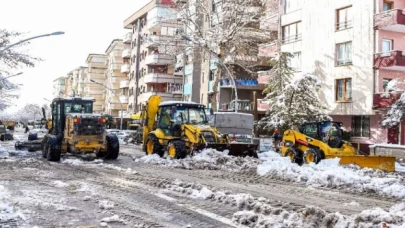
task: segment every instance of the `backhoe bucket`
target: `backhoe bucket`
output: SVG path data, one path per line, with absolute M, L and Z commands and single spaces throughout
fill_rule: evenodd
M 355 156 L 343 156 L 339 157 L 340 159 L 340 164 L 344 165 L 349 164 L 354 164 L 359 166 L 363 168 L 369 168 L 382 170 L 388 172 L 395 172 L 395 164 L 396 158 L 392 156 L 366 156 L 359 155 Z
M 219 151 L 229 150 L 229 155 L 245 157 L 248 156 L 257 157 L 257 151 L 258 145 L 254 144 L 234 143 L 230 143 L 232 144 L 200 144 L 195 147 L 198 150 L 202 150 L 207 148 L 211 148 L 216 150 Z

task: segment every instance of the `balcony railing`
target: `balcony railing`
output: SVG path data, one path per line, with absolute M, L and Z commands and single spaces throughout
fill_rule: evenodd
M 123 64 L 121 67 L 121 73 L 129 73 L 130 71 L 130 65 L 128 64 Z
M 250 100 L 239 100 L 238 103 L 238 111 L 253 111 L 253 105 Z M 230 111 L 235 110 L 235 101 L 231 101 L 233 102 L 225 103 L 221 104 L 220 106 L 220 110 L 225 111 Z
M 278 47 L 277 43 L 273 42 L 274 43 L 264 44 L 259 46 L 259 52 L 258 56 L 261 57 L 275 57 L 278 53 Z
M 145 43 L 144 43 L 146 47 L 150 47 L 157 46 L 160 44 L 166 44 L 170 43 L 170 40 L 173 39 L 174 39 L 174 37 L 168 36 L 150 35 L 149 36 L 145 38 Z
M 133 33 L 131 32 L 129 32 L 125 34 L 123 38 L 123 43 L 130 44 L 132 41 L 132 37 Z
M 377 94 L 373 94 L 373 109 L 379 109 L 390 108 L 401 96 L 401 94 L 399 93 L 375 93 Z
M 182 82 L 182 77 L 178 77 L 171 74 L 157 73 L 150 73 L 146 75 L 145 74 L 143 82 L 146 83 L 171 83 L 176 81 L 177 80 L 178 82 Z
M 374 59 L 374 65 L 377 69 L 381 68 L 393 70 L 405 70 L 405 56 L 403 51 L 395 50 L 385 53 L 379 53 L 375 54 Z
M 130 49 L 124 49 L 122 52 L 122 58 L 130 58 L 131 56 L 131 54 L 132 50 Z
M 250 86 L 255 87 L 253 86 L 258 86 L 258 81 L 254 79 L 235 79 L 236 86 Z M 223 87 L 229 86 L 233 86 L 234 85 L 232 81 L 229 79 L 223 79 L 220 81 L 220 85 Z
M 120 82 L 120 86 L 121 90 L 123 88 L 129 88 L 129 80 L 123 80 L 121 81 Z
M 381 30 L 385 30 L 404 33 L 405 29 L 405 11 L 401 9 L 395 9 L 387 11 L 375 15 L 374 18 L 374 23 L 375 29 Z
M 159 16 L 149 19 L 147 25 L 147 29 L 151 31 L 155 31 L 162 27 L 178 28 L 182 28 L 180 27 L 184 26 L 175 19 L 168 19 L 172 16 L 170 15 L 166 15 L 162 16 Z M 170 14 L 168 11 L 167 14 Z
M 299 41 L 302 39 L 302 34 L 296 34 L 291 36 L 285 37 L 283 37 L 282 42 L 284 44 L 290 43 L 294 42 Z
M 162 65 L 173 64 L 174 62 L 174 56 L 169 55 L 165 54 L 153 54 L 146 56 L 145 63 L 145 64 L 150 65 Z

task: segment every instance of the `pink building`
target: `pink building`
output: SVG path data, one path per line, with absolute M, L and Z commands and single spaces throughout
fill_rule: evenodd
M 356 143 L 364 151 L 368 151 L 368 145 L 378 143 L 398 143 L 405 144 L 405 123 L 398 129 L 387 130 L 379 127 L 385 110 L 399 97 L 395 95 L 387 95 L 387 83 L 393 79 L 405 79 L 405 56 L 402 52 L 405 48 L 405 0 L 360 0 L 281 0 L 279 27 L 282 52 L 289 52 L 295 55 L 291 62 L 291 66 L 296 69 L 296 74 L 310 73 L 318 76 L 322 82 L 322 91 L 319 95 L 328 107 L 328 111 L 335 121 L 343 122 L 344 128 L 351 142 Z M 274 56 L 278 49 L 275 44 L 263 45 L 260 55 Z M 265 83 L 272 78 L 263 71 L 259 76 L 259 83 Z

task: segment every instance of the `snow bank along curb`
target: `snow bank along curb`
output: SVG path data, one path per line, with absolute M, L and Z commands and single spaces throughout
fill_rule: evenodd
M 12 202 L 10 202 L 11 198 L 10 194 L 9 194 L 7 189 L 4 186 L 0 185 L 0 225 L 6 225 L 9 223 L 15 223 L 22 220 L 25 220 L 25 216 L 20 212 L 18 208 L 11 206 Z
M 270 205 L 270 200 L 262 197 L 256 198 L 249 194 L 244 193 L 240 194 L 234 194 L 230 191 L 226 190 L 217 190 L 199 184 L 176 181 L 172 185 L 168 184 L 165 191 L 172 192 L 179 194 L 186 195 L 191 198 L 205 200 L 210 200 L 229 205 L 240 210 L 233 214 L 233 222 L 237 224 L 252 227 L 339 227 L 366 227 L 387 224 L 385 225 L 405 226 L 405 203 L 401 203 L 391 207 L 388 211 L 378 208 L 362 211 L 361 213 L 350 216 L 345 216 L 338 213 L 328 213 L 321 209 L 316 207 L 307 206 L 297 210 L 292 209 L 288 210 L 289 205 L 281 203 L 277 206 Z

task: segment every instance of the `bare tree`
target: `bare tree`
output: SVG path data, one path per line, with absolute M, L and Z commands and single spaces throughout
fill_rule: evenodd
M 4 49 L 17 39 L 23 35 L 17 32 L 8 31 L 4 29 L 0 29 L 0 93 L 0 111 L 12 104 L 12 100 L 19 97 L 14 92 L 19 89 L 18 85 L 9 81 L 7 77 L 10 73 L 12 71 L 18 68 L 25 67 L 34 67 L 36 62 L 41 60 L 41 59 L 33 57 L 25 53 L 26 51 L 22 50 L 18 48 L 29 44 L 29 42 L 25 42 L 20 44 L 13 48 L 3 51 Z
M 273 22 L 277 22 L 278 16 L 278 0 L 173 0 L 174 4 L 167 8 L 167 13 L 162 16 L 159 20 L 164 20 L 174 28 L 178 28 L 173 33 L 174 39 L 167 40 L 164 42 L 154 42 L 159 44 L 159 52 L 178 53 L 176 54 L 195 52 L 191 55 L 185 58 L 194 62 L 199 62 L 203 59 L 204 60 L 216 59 L 219 63 L 214 75 L 213 97 L 216 97 L 218 85 L 222 75 L 229 78 L 229 74 L 225 74 L 224 67 L 228 67 L 237 70 L 241 69 L 248 75 L 255 76 L 255 67 L 258 62 L 257 58 L 259 45 L 270 42 L 277 39 L 278 35 L 275 28 L 267 25 Z M 188 37 L 191 41 L 186 45 L 179 40 Z M 212 102 L 214 109 L 216 106 L 216 98 Z M 144 40 L 151 39 L 147 37 L 143 37 Z

